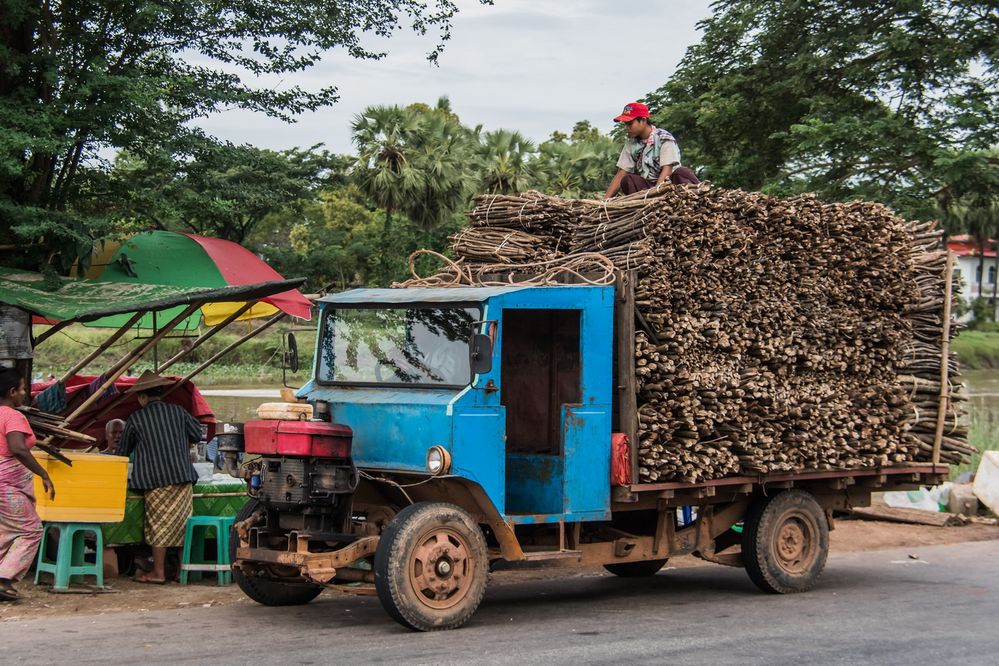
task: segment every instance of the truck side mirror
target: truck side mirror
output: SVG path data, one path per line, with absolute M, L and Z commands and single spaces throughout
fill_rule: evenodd
M 476 333 L 471 336 L 470 343 L 470 366 L 472 374 L 483 374 L 489 372 L 492 367 L 492 342 L 489 335 Z
M 299 355 L 298 351 L 297 340 L 293 332 L 289 332 L 287 335 L 287 356 L 289 369 L 293 373 L 297 373 L 299 370 Z

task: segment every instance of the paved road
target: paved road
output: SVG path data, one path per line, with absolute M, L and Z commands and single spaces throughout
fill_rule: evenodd
M 666 571 L 642 581 L 593 576 L 494 585 L 471 623 L 458 631 L 424 634 L 408 632 L 386 618 L 375 599 L 326 594 L 308 606 L 286 610 L 249 606 L 181 610 L 91 617 L 78 615 L 0 625 L 3 658 L 32 663 L 175 663 L 179 662 L 312 664 L 407 663 L 564 663 L 637 664 L 641 663 L 734 664 L 808 663 L 827 664 L 987 664 L 999 660 L 999 541 L 842 555 L 831 558 L 820 587 L 804 596 L 774 596 L 758 593 L 741 570 L 712 566 Z

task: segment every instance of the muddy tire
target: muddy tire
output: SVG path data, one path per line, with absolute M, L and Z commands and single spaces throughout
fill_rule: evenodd
M 488 554 L 484 537 L 478 525 L 466 511 L 452 504 L 423 502 L 412 505 L 397 514 L 381 535 L 374 561 L 375 585 L 381 605 L 392 618 L 407 628 L 419 631 L 454 629 L 464 624 L 476 610 L 484 595 L 487 583 Z
M 251 599 L 265 606 L 283 606 L 304 605 L 316 598 L 323 591 L 321 586 L 298 582 L 285 582 L 273 579 L 245 575 L 239 568 L 233 568 L 232 577 L 237 586 Z M 250 499 L 235 516 L 237 523 L 249 517 L 259 506 L 259 501 Z M 235 561 L 239 539 L 234 527 L 230 530 L 229 549 L 230 561 Z
M 829 547 L 828 523 L 822 508 L 811 494 L 798 490 L 788 490 L 772 497 L 759 499 L 751 506 L 744 522 L 742 545 L 742 555 L 749 578 L 762 590 L 769 593 L 786 594 L 807 591 L 815 585 L 825 566 Z
M 655 560 L 610 564 L 605 564 L 604 567 L 607 571 L 617 576 L 627 578 L 636 578 L 649 577 L 655 575 L 667 563 L 667 559 Z

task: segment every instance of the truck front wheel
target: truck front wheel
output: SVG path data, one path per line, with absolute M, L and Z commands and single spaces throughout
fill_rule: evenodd
M 828 556 L 829 540 L 827 519 L 821 507 L 811 494 L 798 490 L 787 490 L 769 498 L 760 498 L 751 506 L 744 523 L 742 543 L 742 554 L 747 572 L 754 583 L 765 592 L 783 594 L 807 591 L 815 585 L 824 568 Z
M 317 585 L 297 581 L 287 582 L 269 578 L 247 576 L 238 568 L 234 568 L 232 572 L 233 582 L 251 599 L 266 606 L 287 606 L 307 604 L 321 593 L 323 588 Z M 237 523 L 249 518 L 259 507 L 259 502 L 251 498 L 236 515 Z M 229 546 L 230 561 L 235 561 L 239 539 L 234 526 L 230 531 Z
M 382 606 L 391 617 L 404 626 L 419 631 L 427 631 L 457 628 L 466 622 L 476 610 L 484 595 L 487 581 L 487 548 L 481 529 L 468 513 L 453 504 L 423 502 L 412 505 L 397 514 L 381 535 L 375 556 L 375 586 Z

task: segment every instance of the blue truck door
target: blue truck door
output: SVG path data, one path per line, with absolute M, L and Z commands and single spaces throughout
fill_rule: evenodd
M 562 405 L 561 414 L 564 460 L 564 511 L 567 521 L 605 519 L 608 513 L 610 486 L 610 411 L 606 405 L 575 405 Z

